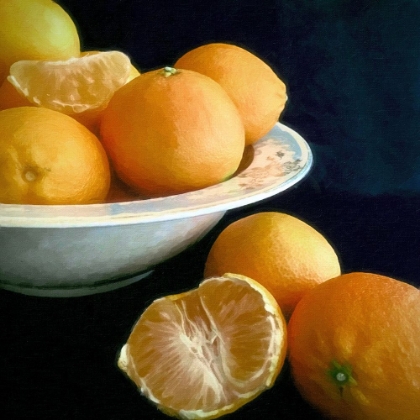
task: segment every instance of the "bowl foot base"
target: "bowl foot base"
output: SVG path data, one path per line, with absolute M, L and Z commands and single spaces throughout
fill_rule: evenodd
M 130 285 L 150 275 L 155 270 L 151 270 L 133 276 L 120 279 L 116 279 L 104 282 L 93 283 L 92 285 L 88 286 L 87 285 L 81 286 L 65 286 L 58 288 L 48 287 L 37 287 L 21 285 L 15 285 L 4 283 L 0 280 L 0 288 L 13 292 L 31 296 L 42 297 L 56 297 L 60 298 L 67 297 L 78 297 L 111 291 Z

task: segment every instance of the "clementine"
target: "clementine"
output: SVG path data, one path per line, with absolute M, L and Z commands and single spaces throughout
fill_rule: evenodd
M 19 93 L 13 85 L 6 78 L 0 86 L 0 110 L 2 110 L 14 107 L 25 106 L 34 106 L 26 97 Z
M 118 365 L 138 387 L 142 393 L 166 413 L 187 419 L 211 419 L 234 411 L 273 385 L 284 363 L 287 348 L 286 323 L 276 302 L 267 290 L 251 279 L 233 274 L 227 274 L 221 277 L 205 279 L 196 289 L 176 295 L 167 296 L 156 300 L 144 311 L 132 330 L 127 342 L 123 347 L 119 359 Z
M 85 127 L 72 118 L 56 111 L 35 107 L 18 107 L 0 111 L 0 174 L 0 202 L 12 204 L 84 204 L 102 202 L 108 193 L 110 178 L 109 163 L 104 150 L 97 137 Z
M 80 41 L 76 26 L 70 15 L 58 4 L 50 0 L 0 0 L 0 85 L 7 75 L 10 65 L 19 60 L 65 60 L 71 57 L 77 57 L 80 53 Z
M 220 84 L 228 93 L 237 107 L 243 120 L 246 132 L 246 143 L 250 144 L 267 134 L 279 119 L 287 101 L 286 88 L 284 83 L 267 63 L 249 51 L 236 45 L 221 43 L 210 43 L 190 50 L 176 61 L 175 67 L 197 71 L 212 78 Z
M 307 291 L 324 281 L 340 274 L 340 264 L 336 253 L 325 237 L 311 226 L 295 217 L 281 212 L 259 212 L 235 221 L 226 227 L 215 240 L 210 250 L 205 266 L 204 275 L 211 276 L 226 272 L 234 272 L 248 276 L 259 282 L 269 290 L 276 299 L 286 317 L 289 317 L 297 303 Z
M 113 171 L 111 171 L 111 181 L 110 186 L 105 202 L 110 203 L 131 201 L 140 200 L 143 198 L 139 194 L 132 190 L 128 185 L 123 182 L 117 177 Z
M 289 321 L 289 357 L 292 374 L 298 388 L 306 399 L 329 417 L 342 419 L 379 420 L 417 420 L 420 416 L 420 290 L 408 284 L 382 275 L 354 272 L 342 275 L 323 283 L 306 294 L 297 305 Z
M 118 175 L 122 180 L 145 196 L 161 196 L 181 193 L 209 186 L 229 178 L 237 169 L 241 161 L 245 145 L 243 124 L 235 106 L 225 91 L 212 79 L 196 72 L 166 67 L 144 73 L 121 88 L 114 94 L 103 114 L 100 129 L 100 137 Z

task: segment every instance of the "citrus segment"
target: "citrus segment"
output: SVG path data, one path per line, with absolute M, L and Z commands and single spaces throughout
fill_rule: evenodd
M 208 77 L 193 71 L 165 68 L 144 73 L 118 90 L 110 101 L 101 119 L 100 136 L 118 175 L 122 180 L 146 196 L 161 196 L 181 193 L 207 187 L 229 178 L 237 169 L 243 156 L 245 141 L 244 128 L 237 109 L 225 91 L 214 81 Z
M 188 419 L 203 418 L 214 418 L 235 410 L 258 395 L 273 384 L 284 363 L 286 348 L 286 324 L 278 306 L 268 291 L 251 279 L 233 274 L 227 274 L 222 277 L 205 279 L 196 289 L 180 294 L 157 299 L 146 309 L 134 327 L 120 355 L 119 366 L 134 382 L 145 396 L 158 405 L 160 409 L 169 414 Z
M 0 163 L 0 202 L 12 204 L 85 204 L 102 202 L 108 193 L 110 180 L 109 164 L 104 150 L 97 137 L 86 128 L 70 117 L 58 112 L 44 108 L 32 107 L 18 107 L 0 111 Z
M 271 292 L 276 299 L 286 317 L 290 316 L 296 304 L 307 291 L 324 281 L 341 274 L 340 264 L 336 253 L 325 237 L 311 226 L 295 217 L 281 212 L 259 212 L 235 221 L 226 227 L 215 240 L 210 250 L 205 266 L 204 276 L 221 275 L 225 272 L 234 272 L 248 276 L 259 282 Z
M 408 284 L 382 275 L 356 272 L 342 275 L 321 284 L 305 295 L 295 308 L 288 325 L 289 337 L 289 358 L 293 377 L 298 388 L 306 399 L 329 417 L 344 419 L 417 420 L 420 414 L 420 290 Z
M 62 61 L 24 60 L 14 63 L 10 68 L 10 73 L 7 79 L 16 89 L 33 104 L 69 114 L 79 114 L 88 110 L 104 108 L 116 90 L 126 83 L 132 72 L 131 63 L 129 57 L 120 51 L 107 51 L 87 55 Z
M 197 71 L 212 78 L 222 86 L 230 96 L 240 112 L 245 127 L 247 144 L 251 144 L 269 132 L 279 119 L 287 101 L 286 87 L 283 81 L 278 77 L 270 66 L 250 51 L 235 45 L 223 43 L 210 43 L 190 50 L 176 61 L 175 67 Z

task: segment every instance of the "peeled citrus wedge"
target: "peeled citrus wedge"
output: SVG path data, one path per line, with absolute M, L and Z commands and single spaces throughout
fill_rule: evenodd
M 250 278 L 234 274 L 226 274 L 221 277 L 213 277 L 205 280 L 195 289 L 181 294 L 168 296 L 155 300 L 144 312 L 132 330 L 127 342 L 122 348 L 118 362 L 119 366 L 137 386 L 143 394 L 167 414 L 187 419 L 211 419 L 234 411 L 273 385 L 283 365 L 286 352 L 286 323 L 277 303 L 268 291 Z
M 101 52 L 86 53 L 81 56 L 59 61 L 27 60 L 18 61 L 11 65 L 8 80 L 22 96 L 26 98 L 30 103 L 71 115 L 78 114 L 91 110 L 104 108 L 116 90 L 126 83 L 133 72 L 130 58 L 122 52 L 116 51 L 105 51 Z

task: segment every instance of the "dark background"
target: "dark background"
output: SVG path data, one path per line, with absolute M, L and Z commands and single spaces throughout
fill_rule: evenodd
M 113 0 L 97 2 L 62 0 L 60 4 L 72 15 L 78 25 L 84 49 L 117 49 L 126 52 L 142 71 L 171 64 L 187 50 L 207 42 L 231 42 L 249 49 L 268 62 L 288 86 L 289 101 L 281 121 L 299 132 L 310 143 L 315 159 L 314 168 L 306 179 L 288 191 L 263 202 L 230 212 L 206 238 L 175 258 L 158 267 L 150 277 L 126 288 L 98 295 L 65 299 L 38 298 L 0 291 L 0 344 L 0 412 L 5 412 L 8 419 L 167 419 L 137 391 L 134 386 L 116 367 L 116 360 L 134 322 L 149 303 L 157 297 L 194 287 L 201 278 L 206 255 L 217 234 L 233 220 L 257 211 L 272 210 L 285 211 L 307 221 L 330 240 L 340 257 L 343 272 L 368 271 L 387 275 L 419 286 L 420 129 L 420 6 L 417 1 L 271 0 L 212 1 L 209 6 L 205 2 L 152 0 L 144 1 Z M 303 401 L 294 387 L 286 365 L 275 386 L 228 418 L 235 419 L 319 419 L 323 418 Z

